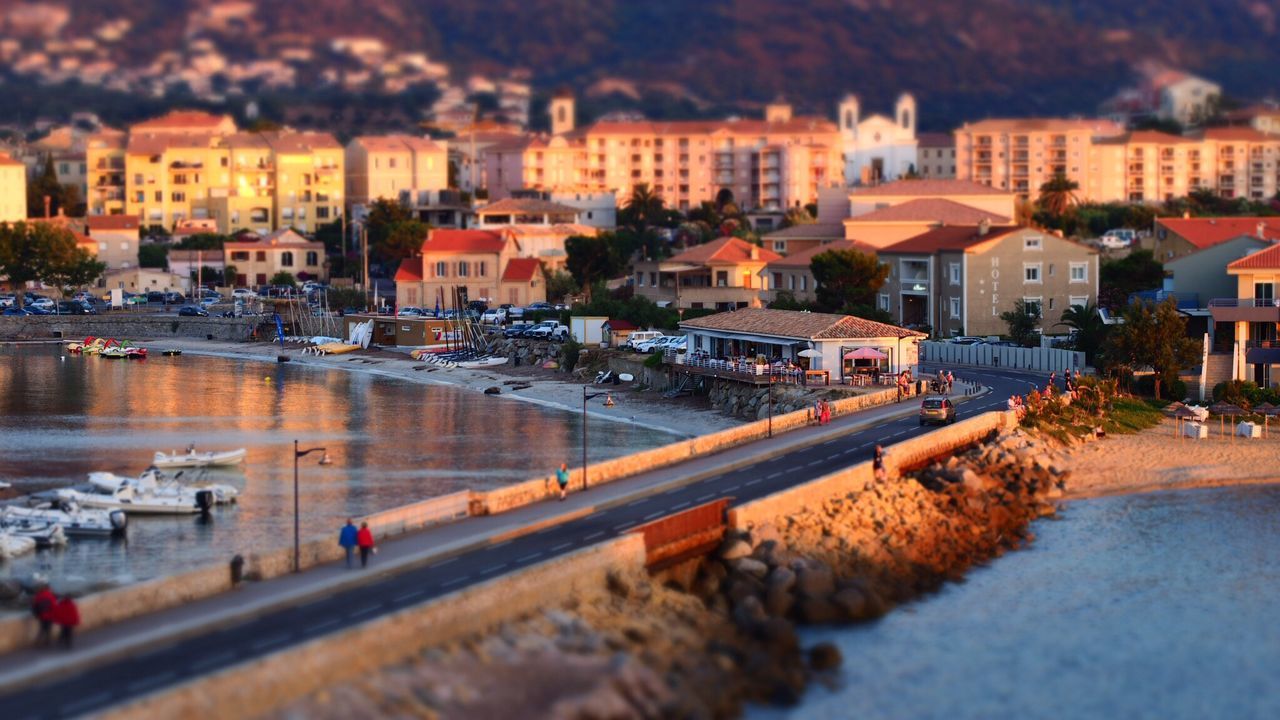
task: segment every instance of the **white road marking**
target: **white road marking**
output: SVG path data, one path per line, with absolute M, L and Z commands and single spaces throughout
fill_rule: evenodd
M 530 561 L 535 559 L 541 556 L 542 552 L 539 551 L 516 559 L 516 563 L 522 563 Z
M 188 667 L 193 671 L 200 672 L 218 665 L 234 660 L 235 654 L 229 650 L 215 655 L 201 659 L 199 662 L 193 663 Z
M 672 510 L 679 510 L 684 508 L 690 505 L 689 501 L 685 501 L 673 506 Z
M 631 527 L 636 524 L 633 522 L 627 522 L 614 526 L 613 529 L 617 532 L 621 532 Z
M 382 604 L 377 605 L 371 605 L 367 607 L 363 607 L 358 610 L 353 610 L 346 615 L 353 620 L 359 617 L 361 617 L 375 613 L 382 609 Z
M 469 579 L 471 575 L 464 575 L 457 578 L 442 583 L 442 587 L 447 587 L 458 584 L 462 583 Z
M 449 564 L 458 561 L 460 558 L 460 556 L 455 556 L 453 557 L 434 564 L 430 565 L 428 569 L 435 569 Z
M 256 650 L 261 650 L 279 644 L 284 644 L 289 640 L 289 636 L 285 635 L 276 635 L 254 641 L 250 646 Z M 378 608 L 375 606 L 368 609 L 371 611 Z
M 644 520 L 647 521 L 652 520 L 662 515 L 664 511 L 661 510 L 650 514 L 644 517 Z
M 695 502 L 701 503 L 711 499 L 715 496 L 715 493 L 710 493 L 699 497 L 695 499 Z
M 550 552 L 558 552 L 565 549 L 569 548 L 574 544 L 571 542 L 566 542 L 550 548 Z
M 498 572 L 507 567 L 507 563 L 501 563 L 497 565 L 493 566 L 480 571 L 480 575 L 484 575 Z
M 315 625 L 311 626 L 310 630 L 313 632 L 335 626 L 339 625 L 341 621 L 339 618 L 331 618 Z
M 106 701 L 110 699 L 111 695 L 107 690 L 99 693 L 62 705 L 63 714 L 68 715 L 78 715 L 80 710 L 101 705 Z
M 837 452 L 832 454 L 828 456 L 827 457 L 828 460 L 832 460 L 837 458 L 842 454 Z
M 395 597 L 391 600 L 396 603 L 405 602 L 421 596 L 425 595 L 426 591 L 422 589 L 418 589 Z
M 640 504 L 646 501 L 649 498 L 641 498 L 627 504 L 626 508 L 627 507 L 632 507 Z
M 737 490 L 739 487 L 739 485 L 735 485 L 727 487 L 724 490 L 727 492 L 731 492 Z
M 767 476 L 767 479 L 773 479 L 778 477 L 784 474 L 780 471 L 771 474 Z
M 604 531 L 598 531 L 584 537 L 584 540 L 589 541 L 602 536 L 605 534 Z
M 806 465 L 809 467 L 813 467 L 819 465 L 822 461 L 823 460 L 819 459 L 811 462 Z
M 745 486 L 749 486 L 754 485 L 762 481 L 762 479 L 758 478 L 753 480 L 752 480 L 745 483 Z

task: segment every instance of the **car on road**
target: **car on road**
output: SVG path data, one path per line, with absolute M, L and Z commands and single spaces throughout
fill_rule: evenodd
M 943 425 L 954 423 L 956 419 L 956 410 L 955 405 L 949 398 L 941 396 L 928 396 L 922 402 L 919 414 L 919 423 L 922 427 L 927 423 L 934 423 Z
M 206 295 L 200 299 L 199 306 L 206 308 L 215 304 L 221 302 L 221 297 L 217 296 Z
M 7 316 L 28 316 L 32 314 L 29 310 L 11 306 L 4 308 L 0 315 Z
M 189 305 L 179 308 L 178 313 L 179 316 L 190 317 L 208 317 L 209 313 L 205 308 L 193 305 Z

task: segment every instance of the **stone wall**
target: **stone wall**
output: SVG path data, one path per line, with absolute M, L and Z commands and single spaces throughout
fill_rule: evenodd
M 521 615 L 605 592 L 607 575 L 612 571 L 642 572 L 645 554 L 643 537 L 633 533 L 565 555 L 392 614 L 182 684 L 168 690 L 101 713 L 97 717 L 110 719 L 171 717 L 237 718 L 260 716 L 314 690 L 369 673 L 412 656 L 427 647 L 452 642 L 490 629 Z M 555 682 L 555 668 L 549 668 L 544 682 Z
M 616 374 L 623 373 L 628 373 L 634 376 L 636 385 L 642 385 L 654 391 L 667 391 L 670 387 L 669 377 L 664 367 L 652 368 L 645 365 L 645 360 L 650 356 L 636 353 L 609 353 L 607 360 L 609 369 Z
M 122 313 L 112 313 L 98 316 L 46 316 L 0 317 L 0 338 L 43 339 L 61 337 L 70 340 L 79 340 L 89 336 L 122 339 L 144 338 L 159 339 L 174 337 L 193 338 L 210 338 L 222 341 L 246 341 L 257 322 L 257 318 L 213 318 L 164 316 Z

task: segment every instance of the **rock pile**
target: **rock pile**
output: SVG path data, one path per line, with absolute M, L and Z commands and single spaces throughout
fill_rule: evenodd
M 769 388 L 759 388 L 738 382 L 716 381 L 710 384 L 708 396 L 712 408 L 731 416 L 752 420 L 766 419 L 769 412 Z M 818 399 L 823 398 L 833 401 L 847 396 L 842 392 L 825 387 L 819 388 L 806 388 L 801 386 L 788 385 L 773 387 L 773 412 L 775 416 L 801 409 L 811 408 Z
M 549 360 L 559 362 L 561 358 L 561 343 L 547 341 L 497 337 L 490 343 L 490 351 L 498 355 L 508 357 L 513 364 L 517 362 L 523 366 L 537 366 Z

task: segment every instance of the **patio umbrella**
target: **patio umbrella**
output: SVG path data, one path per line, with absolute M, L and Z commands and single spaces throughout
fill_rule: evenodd
M 1185 404 L 1175 401 L 1165 407 L 1163 411 L 1166 415 L 1175 419 L 1175 436 L 1179 436 L 1180 426 L 1180 421 L 1181 417 L 1178 413 L 1186 408 Z
M 1238 417 L 1246 414 L 1244 410 L 1234 404 L 1223 402 L 1219 402 L 1209 407 L 1209 412 L 1220 416 L 1220 434 L 1222 433 L 1225 417 Z M 1231 438 L 1234 439 L 1234 430 Z
M 810 348 L 801 351 L 796 354 L 800 357 L 810 358 L 821 357 L 822 353 L 815 349 Z
M 1173 413 L 1175 421 L 1175 431 L 1180 439 L 1185 435 L 1181 431 L 1181 424 L 1188 419 L 1199 419 L 1197 413 L 1180 403 L 1175 403 L 1178 407 Z
M 888 356 L 884 353 L 869 347 L 862 347 L 851 351 L 847 352 L 843 356 L 845 360 L 886 360 Z

